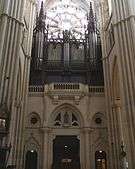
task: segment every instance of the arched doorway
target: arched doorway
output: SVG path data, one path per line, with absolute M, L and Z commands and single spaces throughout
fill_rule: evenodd
M 36 151 L 32 150 L 28 151 L 27 150 L 25 161 L 25 169 L 37 169 L 37 158 L 38 156 Z
M 65 104 L 61 106 L 55 109 L 55 110 L 52 114 L 50 119 L 51 137 L 53 139 L 49 140 L 50 149 L 46 151 L 50 151 L 51 152 L 50 154 L 48 166 L 52 165 L 53 169 L 63 169 L 67 168 L 70 169 L 80 168 L 81 158 L 81 154 L 82 149 L 84 150 L 82 143 L 81 134 L 81 127 L 83 124 L 83 120 L 82 120 L 80 112 L 74 107 L 70 105 L 66 104 Z M 48 161 L 48 159 L 45 160 Z
M 53 142 L 53 169 L 77 169 L 75 168 L 80 169 L 80 140 L 76 137 L 78 136 L 56 136 L 56 137 Z
M 106 156 L 106 152 L 104 151 L 96 151 L 95 156 L 95 163 L 96 169 L 107 169 L 107 165 Z

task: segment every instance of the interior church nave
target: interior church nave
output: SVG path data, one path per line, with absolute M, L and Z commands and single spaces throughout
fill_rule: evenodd
M 134 169 L 135 163 L 135 114 L 134 110 L 135 106 L 135 68 L 134 64 L 135 60 L 135 0 L 41 0 L 0 0 L 0 169 Z

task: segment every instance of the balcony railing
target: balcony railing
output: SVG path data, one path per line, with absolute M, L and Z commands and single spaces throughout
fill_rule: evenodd
M 102 86 L 89 86 L 89 93 L 104 93 L 104 87 Z
M 44 92 L 44 86 L 29 86 L 29 92 Z
M 53 84 L 48 84 L 44 86 L 29 86 L 29 92 L 32 93 L 40 93 L 52 91 L 56 92 L 58 91 L 73 92 L 79 92 L 94 93 L 104 93 L 104 86 L 90 86 L 79 83 L 51 83 Z
M 58 83 L 54 84 L 54 90 L 69 90 L 67 89 L 72 90 L 79 90 L 80 89 L 80 85 L 77 83 Z

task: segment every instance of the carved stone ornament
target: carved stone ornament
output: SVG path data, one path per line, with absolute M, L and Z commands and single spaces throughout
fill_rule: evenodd
M 4 117 L 7 118 L 7 116 L 8 112 L 9 112 L 7 107 L 6 104 L 2 104 L 1 106 L 0 104 L 0 117 Z

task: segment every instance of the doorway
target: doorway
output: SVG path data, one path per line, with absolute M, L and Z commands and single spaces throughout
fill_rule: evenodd
M 107 165 L 106 156 L 106 152 L 104 151 L 96 151 L 95 156 L 95 164 L 96 162 L 95 166 L 96 164 L 96 169 L 107 169 Z
M 37 169 L 37 152 L 33 150 L 29 151 L 26 153 L 25 165 L 25 169 Z
M 56 136 L 55 140 L 53 142 L 53 169 L 80 169 L 80 140 L 76 137 L 78 136 Z

